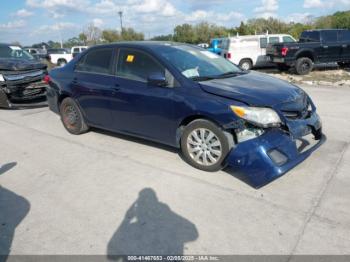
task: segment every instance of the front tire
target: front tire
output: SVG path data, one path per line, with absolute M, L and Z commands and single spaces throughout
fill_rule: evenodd
M 228 139 L 222 130 L 215 124 L 209 121 L 202 119 L 196 120 L 187 125 L 184 130 L 181 139 L 181 149 L 184 157 L 187 162 L 194 167 L 204 171 L 213 172 L 221 170 L 224 166 L 224 161 L 230 150 L 229 142 Z
M 77 135 L 87 132 L 89 128 L 86 123 L 80 110 L 79 107 L 73 99 L 69 97 L 66 97 L 62 102 L 60 106 L 60 110 L 61 120 L 64 126 L 68 132 L 72 134 Z
M 302 57 L 298 59 L 295 66 L 296 72 L 298 75 L 306 75 L 310 73 L 313 69 L 313 62 L 310 58 L 306 57 Z

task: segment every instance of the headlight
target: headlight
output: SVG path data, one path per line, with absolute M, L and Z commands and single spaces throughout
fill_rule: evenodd
M 274 110 L 269 108 L 249 107 L 231 106 L 232 111 L 239 117 L 248 121 L 258 126 L 266 128 L 266 127 L 270 127 L 277 126 L 281 123 L 280 117 L 278 115 Z
M 2 74 L 0 74 L 0 82 L 4 82 L 5 80 Z

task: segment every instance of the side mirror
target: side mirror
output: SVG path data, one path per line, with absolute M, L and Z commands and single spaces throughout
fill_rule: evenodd
M 166 87 L 168 84 L 166 80 L 166 78 L 164 74 L 160 73 L 156 73 L 149 75 L 149 76 L 147 80 L 149 86 Z

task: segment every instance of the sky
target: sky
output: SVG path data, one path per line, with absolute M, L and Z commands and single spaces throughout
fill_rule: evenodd
M 50 40 L 57 41 L 61 39 L 66 40 L 79 34 L 87 25 L 92 23 L 103 29 L 119 29 L 120 25 L 118 12 L 123 11 L 123 26 L 133 28 L 144 33 L 146 38 L 158 35 L 172 33 L 174 27 L 179 24 L 188 23 L 194 24 L 205 21 L 230 27 L 239 25 L 241 21 L 245 21 L 250 18 L 267 17 L 271 16 L 286 21 L 303 22 L 315 17 L 331 14 L 337 11 L 350 10 L 350 0 L 226 0 L 190 0 L 184 1 L 174 0 L 52 0 L 0 0 L 0 42 L 10 43 L 16 41 L 26 45 Z

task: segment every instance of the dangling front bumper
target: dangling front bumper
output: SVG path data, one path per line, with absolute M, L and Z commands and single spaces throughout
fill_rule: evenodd
M 267 130 L 264 134 L 256 138 L 237 144 L 231 151 L 226 160 L 228 165 L 235 171 L 246 177 L 252 186 L 258 188 L 281 176 L 303 161 L 326 141 L 326 137 L 322 132 L 322 125 L 319 117 L 315 111 L 310 118 L 291 121 L 287 121 L 288 132 L 279 128 Z M 299 141 L 309 134 L 313 134 L 314 138 L 318 142 L 310 148 L 306 150 L 302 150 L 298 148 L 297 141 Z

